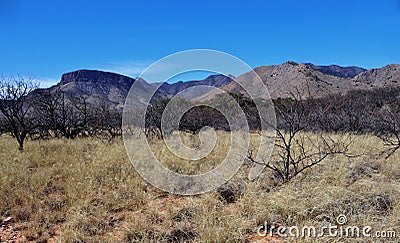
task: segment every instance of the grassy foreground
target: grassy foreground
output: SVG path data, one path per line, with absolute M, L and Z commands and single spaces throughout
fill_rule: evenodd
M 348 220 L 346 225 L 371 226 L 373 230 L 397 231 L 397 240 L 400 240 L 400 157 L 398 153 L 386 160 L 376 155 L 383 149 L 379 139 L 366 135 L 354 137 L 351 152 L 364 155 L 350 159 L 339 155 L 327 158 L 324 162 L 300 175 L 285 185 L 277 186 L 270 172 L 266 171 L 253 182 L 247 180 L 247 165 L 229 182 L 243 189 L 233 204 L 222 200 L 217 191 L 189 197 L 173 195 L 158 190 L 147 184 L 135 171 L 126 154 L 122 139 L 111 143 L 93 138 L 70 140 L 53 139 L 46 141 L 28 141 L 24 152 L 19 152 L 13 138 L 0 135 L 0 216 L 2 221 L 8 218 L 1 228 L 2 241 L 13 240 L 66 242 L 75 241 L 114 241 L 211 242 L 249 242 L 254 241 L 267 242 L 271 240 L 297 242 L 379 242 L 379 239 L 326 237 L 322 238 L 299 238 L 259 237 L 255 230 L 264 223 L 291 226 L 311 226 L 320 227 L 329 223 L 335 224 L 337 215 L 345 214 Z M 191 172 L 195 167 L 185 170 L 184 163 L 177 163 L 178 171 Z M 213 158 L 217 159 L 226 153 L 216 153 Z M 396 242 L 396 238 L 383 240 L 381 242 Z

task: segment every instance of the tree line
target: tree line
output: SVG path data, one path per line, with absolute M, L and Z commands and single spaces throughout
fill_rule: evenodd
M 26 79 L 22 77 L 0 77 L 0 134 L 8 133 L 12 135 L 18 143 L 20 150 L 23 150 L 25 141 L 27 137 L 34 139 L 45 139 L 51 137 L 64 137 L 68 139 L 73 139 L 79 136 L 99 136 L 111 139 L 122 134 L 121 126 L 122 118 L 122 114 L 120 111 L 113 109 L 111 105 L 104 102 L 95 105 L 88 102 L 88 97 L 84 96 L 68 94 L 60 89 L 38 89 L 38 84 L 32 79 Z
M 0 77 L 0 133 L 9 133 L 16 139 L 22 151 L 26 137 L 33 139 L 43 139 L 51 137 L 64 137 L 68 139 L 73 139 L 80 136 L 97 136 L 112 139 L 122 134 L 122 111 L 105 102 L 93 104 L 89 102 L 87 96 L 71 95 L 59 89 L 38 89 L 38 85 L 31 79 L 25 79 L 21 77 Z M 297 135 L 301 131 L 319 133 L 323 132 L 338 133 L 371 133 L 381 138 L 388 147 L 389 156 L 400 148 L 400 88 L 381 88 L 370 90 L 353 90 L 344 95 L 337 94 L 322 98 L 317 98 L 301 99 L 304 95 L 301 90 L 287 98 L 280 98 L 273 101 L 276 114 L 276 131 Z M 226 118 L 217 110 L 205 105 L 194 107 L 184 114 L 179 125 L 179 130 L 195 133 L 205 126 L 209 126 L 215 129 L 229 131 L 230 128 Z M 162 137 L 161 128 L 161 116 L 170 99 L 161 98 L 154 101 L 149 105 L 146 116 L 146 127 L 148 131 L 148 136 Z M 246 116 L 250 130 L 259 131 L 262 117 L 259 117 L 254 102 L 244 95 L 231 94 L 243 110 Z
M 254 164 L 259 165 L 271 170 L 279 183 L 284 183 L 306 170 L 318 165 L 330 156 L 339 155 L 351 158 L 359 156 L 349 149 L 353 141 L 353 136 L 335 136 L 342 134 L 368 134 L 380 137 L 386 148 L 378 155 L 388 158 L 400 149 L 400 88 L 382 88 L 370 90 L 357 90 L 351 91 L 344 95 L 337 94 L 322 98 L 315 98 L 301 99 L 305 94 L 299 90 L 288 98 L 281 98 L 273 100 L 276 117 L 276 124 L 270 124 L 270 128 L 274 129 L 276 134 L 274 152 L 269 160 L 258 159 L 255 151 L 248 151 L 247 160 Z M 182 116 L 179 126 L 179 130 L 188 131 L 194 133 L 198 132 L 203 126 L 209 126 L 215 129 L 229 131 L 230 127 L 225 117 L 218 111 L 208 106 L 195 106 Z M 231 94 L 243 110 L 246 116 L 249 128 L 254 132 L 260 132 L 263 117 L 258 116 L 258 111 L 255 103 L 244 95 Z M 162 137 L 161 128 L 161 119 L 163 111 L 168 103 L 168 99 L 157 100 L 148 110 L 146 125 L 152 132 L 147 135 Z

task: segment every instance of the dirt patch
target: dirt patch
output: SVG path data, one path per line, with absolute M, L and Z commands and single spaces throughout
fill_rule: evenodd
M 259 243 L 278 243 L 282 242 L 282 240 L 281 238 L 267 235 L 265 236 L 261 236 L 256 233 L 253 233 L 246 236 L 246 237 L 250 242 Z
M 18 229 L 17 231 L 18 228 L 13 218 L 9 217 L 2 221 L 1 229 L 0 230 L 0 234 L 1 242 L 21 242 L 25 241 L 25 239 L 22 234 Z

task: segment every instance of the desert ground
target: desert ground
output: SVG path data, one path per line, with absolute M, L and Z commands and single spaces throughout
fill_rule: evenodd
M 249 163 L 245 163 L 238 173 L 225 185 L 232 193 L 227 196 L 224 190 L 216 190 L 196 196 L 181 196 L 167 193 L 153 187 L 137 174 L 126 153 L 123 141 L 120 137 L 110 141 L 97 138 L 53 139 L 38 141 L 28 140 L 24 151 L 19 151 L 13 138 L 4 134 L 0 138 L 0 210 L 2 223 L 1 241 L 100 242 L 250 242 L 397 242 L 395 237 L 389 239 L 340 237 L 300 237 L 258 236 L 257 229 L 261 226 L 311 226 L 320 227 L 328 223 L 337 224 L 337 217 L 342 214 L 347 216 L 346 225 L 370 226 L 373 231 L 400 232 L 400 154 L 396 153 L 386 160 L 380 153 L 384 148 L 382 142 L 372 135 L 336 135 L 344 139 L 353 136 L 350 150 L 354 156 L 332 155 L 318 165 L 302 173 L 286 183 L 279 185 L 271 172 L 266 169 L 254 182 L 247 179 Z M 212 162 L 224 157 L 223 147 L 212 154 L 213 158 L 209 164 L 204 160 L 205 166 L 193 165 L 181 162 L 165 164 L 170 169 L 184 173 L 190 173 L 215 166 Z

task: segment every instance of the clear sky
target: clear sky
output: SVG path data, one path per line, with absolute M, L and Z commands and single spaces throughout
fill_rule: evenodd
M 62 73 L 79 69 L 95 69 L 113 71 L 131 76 L 135 76 L 153 61 L 178 51 L 196 48 L 216 49 L 235 55 L 253 67 L 262 65 L 277 64 L 290 60 L 302 63 L 352 65 L 368 68 L 380 67 L 390 63 L 400 63 L 400 0 L 295 0 L 199 1 L 150 1 L 34 0 L 0 0 L 0 73 L 7 75 L 33 76 L 42 80 L 44 86 L 59 81 Z

